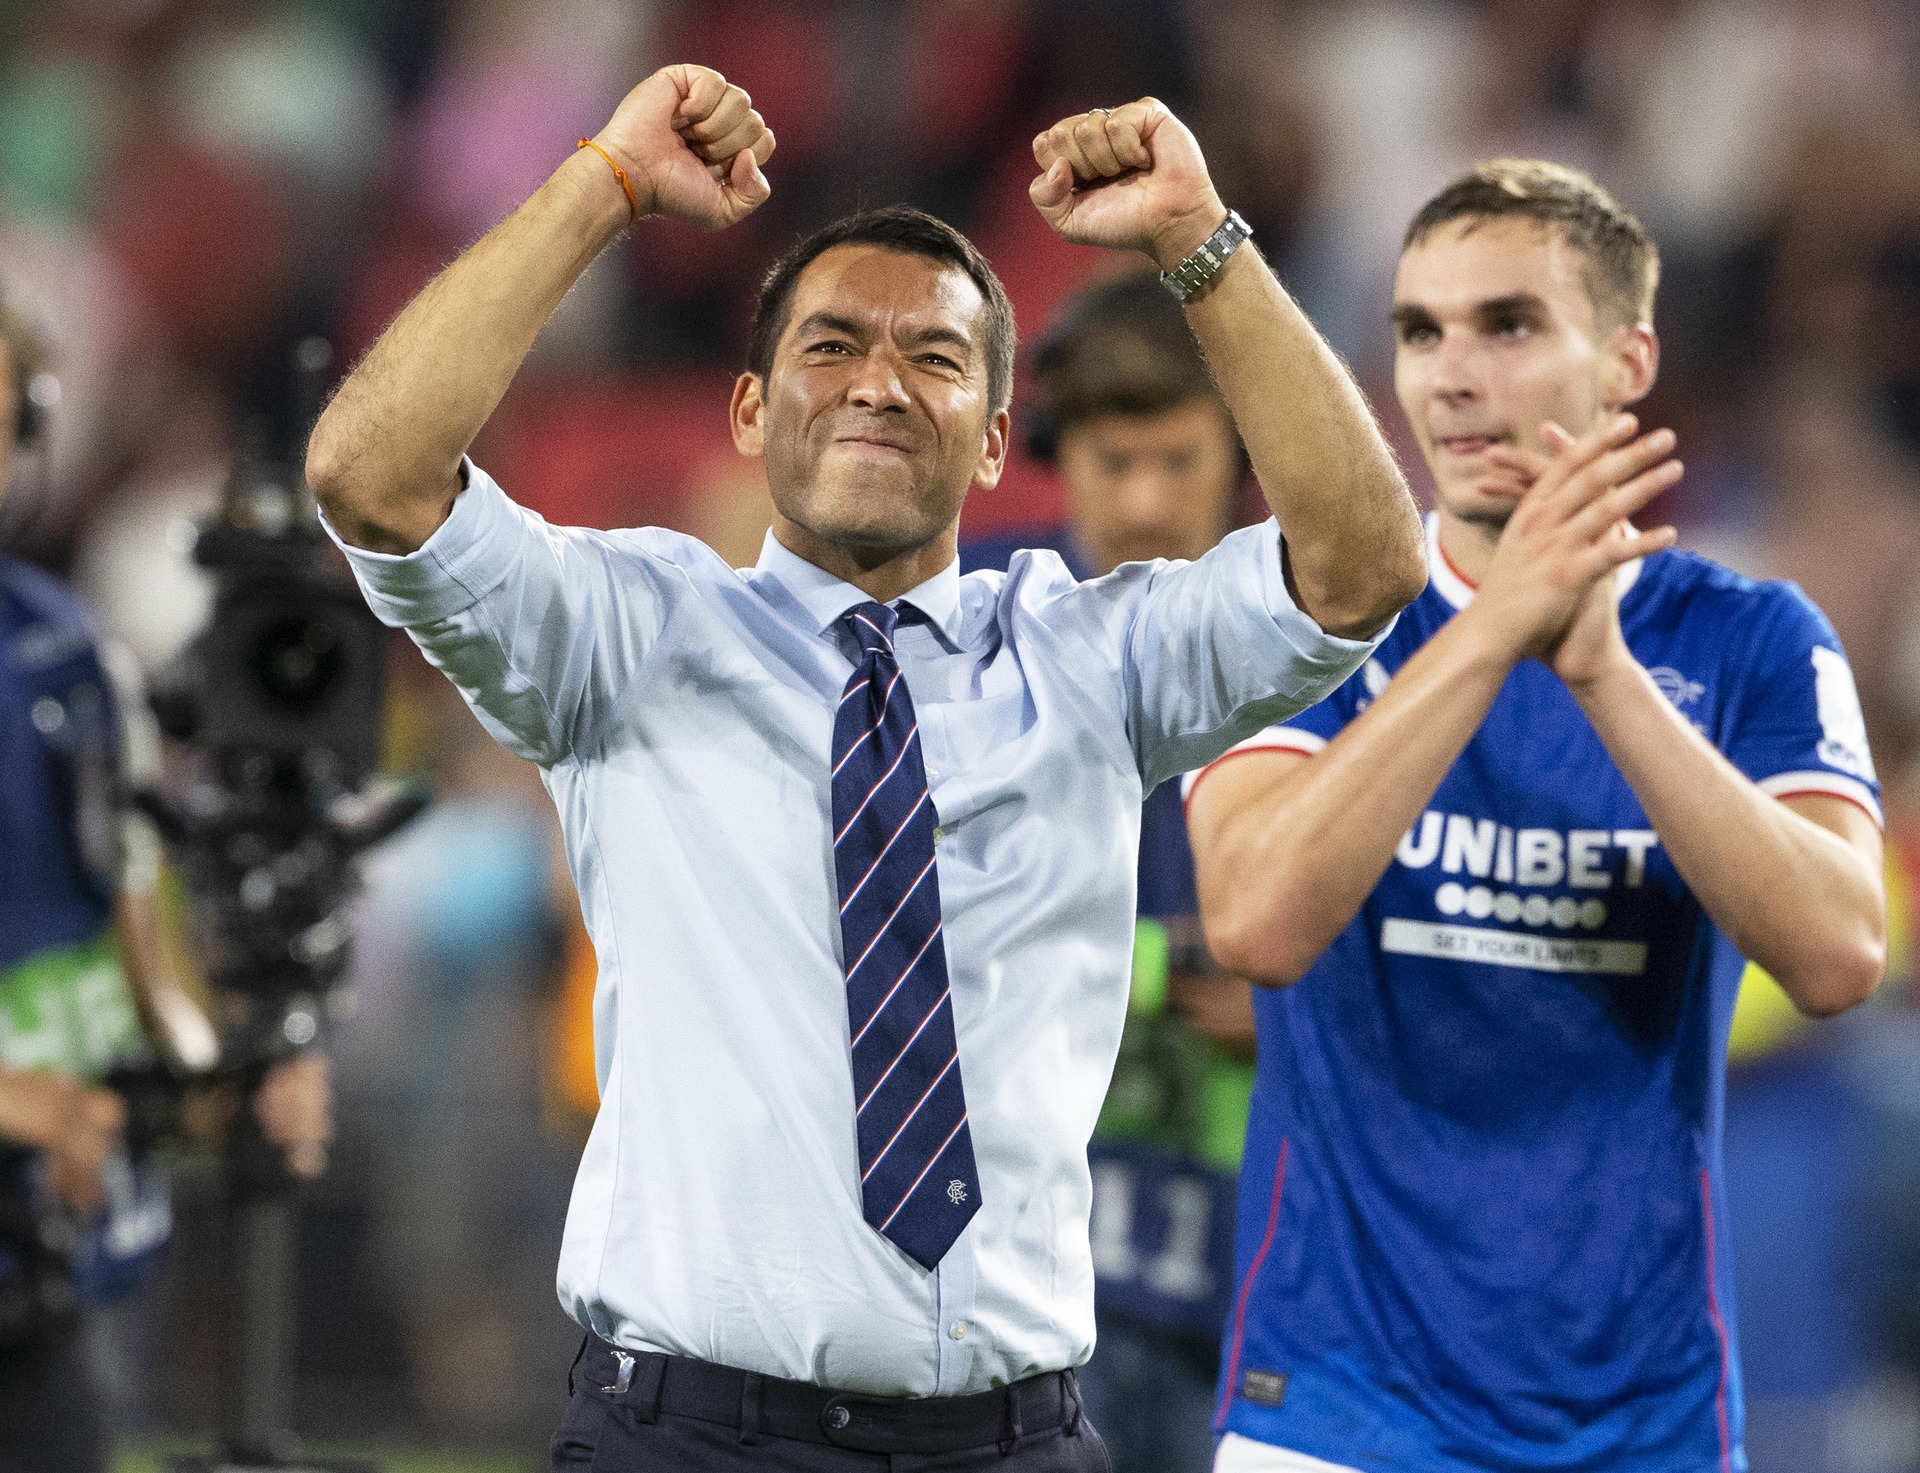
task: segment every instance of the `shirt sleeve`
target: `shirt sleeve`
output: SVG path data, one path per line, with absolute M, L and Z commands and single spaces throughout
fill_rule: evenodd
M 1071 595 L 1089 636 L 1111 647 L 1121 682 L 1127 738 L 1148 790 L 1167 778 L 1205 765 L 1254 732 L 1317 704 L 1343 683 L 1392 630 L 1392 621 L 1371 640 L 1349 640 L 1326 634 L 1295 604 L 1284 585 L 1278 525 L 1272 520 L 1233 533 L 1199 560 L 1127 564 L 1106 577 L 1076 586 Z
M 1765 584 L 1766 600 L 1753 622 L 1753 636 L 1735 673 L 1736 682 L 1723 749 L 1730 760 L 1765 792 L 1777 797 L 1824 793 L 1856 803 L 1883 825 L 1879 786 L 1868 747 L 1865 724 L 1851 669 L 1829 621 L 1795 584 Z
M 463 461 L 467 482 L 446 520 L 420 549 L 400 557 L 349 546 L 329 524 L 375 616 L 390 626 L 405 628 L 433 665 L 452 678 L 491 734 L 514 752 L 546 766 L 589 744 L 613 701 L 638 678 L 677 586 L 685 587 L 676 566 L 639 545 L 634 535 L 555 526 L 513 501 L 481 470 Z
M 1309 757 L 1317 754 L 1366 707 L 1378 688 L 1384 688 L 1386 675 L 1376 662 L 1368 660 L 1360 672 L 1343 683 L 1331 696 L 1243 739 L 1205 767 L 1182 776 L 1182 800 L 1189 800 L 1195 787 L 1208 773 L 1234 757 L 1256 751 L 1283 751 Z

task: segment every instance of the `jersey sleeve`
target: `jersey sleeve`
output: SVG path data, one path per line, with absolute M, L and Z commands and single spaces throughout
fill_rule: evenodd
M 1879 787 L 1868 746 L 1865 724 L 1851 668 L 1829 621 L 1795 584 L 1766 585 L 1766 601 L 1753 622 L 1753 636 L 1742 657 L 1723 748 L 1727 757 L 1765 792 L 1779 798 L 1822 793 L 1854 802 L 1883 825 Z
M 591 741 L 607 711 L 635 681 L 685 580 L 667 560 L 651 554 L 630 535 L 556 526 L 514 502 L 482 471 L 463 461 L 467 482 L 446 520 L 420 549 L 403 556 L 370 551 L 347 544 L 329 525 L 374 613 L 387 625 L 405 628 L 430 661 L 452 679 L 491 734 L 514 752 L 547 767 Z
M 1250 752 L 1273 750 L 1314 756 L 1345 727 L 1386 683 L 1387 677 L 1377 658 L 1369 658 L 1363 666 L 1328 697 L 1244 739 L 1212 763 L 1182 776 L 1182 799 L 1190 799 L 1195 786 L 1208 773 L 1221 764 Z

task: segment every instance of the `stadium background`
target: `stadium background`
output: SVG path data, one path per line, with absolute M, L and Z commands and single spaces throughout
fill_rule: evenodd
M 1029 340 L 1064 293 L 1118 263 L 1056 241 L 1027 204 L 1031 135 L 1066 112 L 1153 92 L 1196 127 L 1222 192 L 1362 379 L 1421 480 L 1391 395 L 1387 294 L 1403 221 L 1435 186 L 1477 156 L 1527 152 L 1589 167 L 1643 217 L 1663 246 L 1663 375 L 1647 414 L 1678 429 L 1689 476 L 1660 509 L 1689 545 L 1755 574 L 1796 578 L 1829 613 L 1852 657 L 1886 794 L 1897 936 L 1893 975 L 1874 1004 L 1814 1029 L 1757 982 L 1743 1002 L 1730 1095 L 1727 1160 L 1755 1473 L 1911 1473 L 1920 1467 L 1920 1003 L 1906 918 L 1920 858 L 1920 10 L 1891 0 L 1031 0 L 288 0 L 13 0 L 0 8 L 0 282 L 53 336 L 65 392 L 48 455 L 24 462 L 6 522 L 13 545 L 73 575 L 149 665 L 165 658 L 205 611 L 183 530 L 214 501 L 236 446 L 285 433 L 295 417 L 287 345 L 318 331 L 350 362 L 434 269 L 513 207 L 656 64 L 698 59 L 746 86 L 778 135 L 771 204 L 723 236 L 652 224 L 608 251 L 566 302 L 475 452 L 515 495 L 558 521 L 679 526 L 750 562 L 767 521 L 765 484 L 730 450 L 723 410 L 758 272 L 796 235 L 857 205 L 911 199 L 969 230 L 1003 275 Z M 592 1089 L 579 1067 L 580 942 L 545 799 L 530 768 L 491 746 L 445 684 L 396 643 L 389 761 L 433 782 L 436 808 L 376 860 L 363 906 L 357 1015 L 336 1037 L 342 1130 L 334 1170 L 309 1196 L 302 1234 L 299 1427 L 320 1447 L 378 1447 L 399 1468 L 540 1468 L 576 1337 L 551 1292 L 558 1234 Z M 161 1292 L 100 1317 L 96 1339 L 136 1468 L 211 1426 L 220 1277 L 212 1184 L 190 1174 L 180 1185 L 181 1232 Z M 1062 502 L 1050 474 L 1018 458 L 1000 488 L 969 503 L 966 532 L 1003 532 L 1056 521 Z

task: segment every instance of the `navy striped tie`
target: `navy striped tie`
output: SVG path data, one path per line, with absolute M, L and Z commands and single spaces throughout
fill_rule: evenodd
M 900 614 L 877 602 L 866 602 L 841 616 L 864 651 L 837 708 L 833 744 L 832 803 L 864 1216 L 868 1222 L 928 1270 L 937 1264 L 980 1206 L 981 1197 L 967 1117 L 945 959 L 934 838 L 936 818 L 927 784 L 913 704 L 894 654 L 893 636 Z

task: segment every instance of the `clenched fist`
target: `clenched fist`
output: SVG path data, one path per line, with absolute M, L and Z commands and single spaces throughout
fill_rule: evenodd
M 714 231 L 738 222 L 770 197 L 770 186 L 760 168 L 774 152 L 775 140 L 745 91 L 709 68 L 678 63 L 661 69 L 630 91 L 595 141 L 627 169 L 639 215 L 662 215 Z
M 1069 242 L 1145 251 L 1167 271 L 1200 246 L 1224 220 L 1227 213 L 1212 185 L 1200 150 L 1190 131 L 1159 101 L 1150 97 L 1109 110 L 1099 109 L 1062 120 L 1034 139 L 1034 155 L 1043 173 L 1030 185 L 1030 198 L 1050 226 Z

